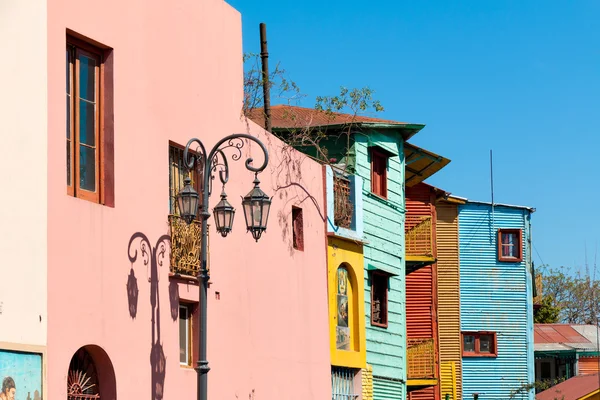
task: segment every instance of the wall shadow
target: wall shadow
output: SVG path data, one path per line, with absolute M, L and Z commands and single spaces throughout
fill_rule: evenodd
M 146 269 L 150 286 L 150 304 L 152 309 L 151 328 L 150 364 L 151 368 L 151 386 L 152 400 L 162 400 L 164 396 L 164 385 L 166 373 L 166 359 L 160 337 L 161 332 L 160 317 L 160 295 L 159 291 L 160 269 L 164 265 L 165 258 L 169 261 L 167 251 L 170 246 L 170 235 L 162 235 L 157 241 L 154 248 L 146 235 L 140 232 L 135 232 L 130 239 L 128 247 L 128 257 L 131 264 L 131 268 L 127 282 L 127 287 L 130 315 L 133 319 L 137 315 L 138 291 L 137 281 L 134 270 L 134 266 L 138 260 L 138 249 L 135 243 L 139 241 L 140 259 Z

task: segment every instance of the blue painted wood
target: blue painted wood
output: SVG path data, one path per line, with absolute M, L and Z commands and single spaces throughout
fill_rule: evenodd
M 463 399 L 473 399 L 473 394 L 478 393 L 480 400 L 507 400 L 512 392 L 525 383 L 531 383 L 534 379 L 532 282 L 531 275 L 531 227 L 530 223 L 531 209 L 514 206 L 493 206 L 483 203 L 469 202 L 459 207 L 460 273 L 460 305 L 461 331 L 493 331 L 497 333 L 497 346 L 498 356 L 494 358 L 479 358 L 463 357 Z M 523 229 L 523 261 L 516 263 L 499 262 L 497 258 L 497 232 L 499 228 Z M 517 395 L 516 399 L 535 399 L 532 391 L 528 394 Z

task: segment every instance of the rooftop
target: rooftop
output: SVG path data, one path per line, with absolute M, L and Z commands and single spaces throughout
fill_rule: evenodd
M 534 347 L 536 352 L 551 351 L 573 351 L 577 350 L 588 351 L 597 351 L 597 331 L 596 327 L 592 325 L 550 324 L 535 324 L 534 331 Z
M 410 123 L 343 113 L 320 111 L 316 109 L 287 105 L 276 105 L 271 107 L 271 123 L 274 130 L 295 129 L 323 127 L 331 127 L 342 126 L 352 124 L 359 126 L 369 126 L 387 129 L 398 129 L 402 131 L 404 140 L 407 140 L 422 129 L 426 125 L 420 124 Z M 265 118 L 263 108 L 257 108 L 250 111 L 248 118 L 264 128 L 265 126 Z
M 536 395 L 536 400 L 553 400 L 557 399 L 572 400 L 577 400 L 588 397 L 591 394 L 599 390 L 599 382 L 600 377 L 596 374 L 588 375 L 575 376 Z

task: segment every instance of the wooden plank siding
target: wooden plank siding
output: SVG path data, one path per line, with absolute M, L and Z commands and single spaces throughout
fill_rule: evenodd
M 437 259 L 438 280 L 437 284 L 438 296 L 438 321 L 440 360 L 441 365 L 449 365 L 454 362 L 456 385 L 456 398 L 450 388 L 454 387 L 447 380 L 452 378 L 452 374 L 441 375 L 442 391 L 441 395 L 444 400 L 446 393 L 451 394 L 451 400 L 462 399 L 462 364 L 460 322 L 460 301 L 459 244 L 458 219 L 458 205 L 439 201 L 436 205 L 437 216 L 436 223 Z
M 533 317 L 530 240 L 530 209 L 514 206 L 491 205 L 486 203 L 469 202 L 459 206 L 459 222 L 461 331 L 474 332 L 480 331 L 495 332 L 497 340 L 495 357 L 462 357 L 463 399 L 471 399 L 477 392 L 480 399 L 508 399 L 513 391 L 534 380 Z M 497 229 L 522 229 L 522 244 L 523 260 L 516 262 L 499 262 L 498 257 Z M 519 399 L 534 400 L 534 392 L 520 395 Z
M 404 216 L 403 212 L 404 202 L 404 163 L 403 140 L 397 133 L 389 133 L 370 131 L 366 135 L 356 134 L 352 150 L 355 160 L 355 174 L 363 178 L 364 235 L 366 242 L 364 249 L 365 309 L 367 349 L 367 363 L 373 366 L 373 395 L 375 400 L 405 399 L 406 363 L 405 287 L 404 242 Z M 372 326 L 370 322 L 371 315 L 371 286 L 369 269 L 374 267 L 391 273 L 388 292 L 388 328 Z M 371 193 L 371 179 L 369 146 L 376 145 L 394 154 L 387 159 L 387 199 L 381 199 Z
M 436 277 L 436 270 L 434 265 L 428 265 L 408 274 L 406 278 L 406 313 L 407 339 L 433 339 L 435 356 L 433 370 L 435 375 L 429 378 L 439 378 L 438 354 L 439 354 L 436 322 L 437 318 L 437 306 L 436 301 L 437 293 L 435 281 Z M 435 230 L 435 208 L 433 203 L 434 195 L 431 186 L 421 183 L 414 186 L 406 188 L 406 214 L 407 218 L 411 217 L 428 218 L 432 219 L 433 224 L 432 235 Z M 439 400 L 439 385 L 409 392 L 408 400 Z M 435 241 L 432 236 L 433 257 L 436 257 Z

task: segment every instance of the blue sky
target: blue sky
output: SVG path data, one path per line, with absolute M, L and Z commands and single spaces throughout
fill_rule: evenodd
M 494 152 L 495 201 L 536 207 L 533 219 L 536 264 L 583 268 L 586 252 L 591 268 L 598 245 L 600 220 L 594 205 L 600 194 L 597 182 L 600 168 L 596 162 L 600 144 L 597 132 L 600 124 L 600 32 L 597 21 L 600 14 L 600 2 L 595 0 L 559 1 L 526 0 L 504 1 L 395 1 L 227 0 L 242 13 L 244 51 L 259 53 L 259 22 L 267 23 L 271 67 L 278 61 L 307 96 L 300 105 L 313 107 L 315 95 L 337 95 L 340 86 L 353 87 L 369 86 L 386 109 L 376 115 L 388 119 L 427 124 L 410 142 L 452 159 L 451 164 L 427 181 L 454 194 L 482 201 L 490 201 L 489 150 Z

